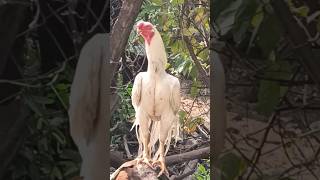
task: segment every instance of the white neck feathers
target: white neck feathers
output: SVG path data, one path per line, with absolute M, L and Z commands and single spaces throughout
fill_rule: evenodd
M 167 58 L 164 46 L 163 41 L 161 37 L 159 32 L 155 29 L 155 31 L 154 35 L 151 40 L 150 45 L 147 44 L 149 43 L 145 43 L 146 55 L 147 55 L 148 63 L 148 72 L 154 74 L 160 74 L 164 72 L 165 72 L 165 66 L 167 62 Z

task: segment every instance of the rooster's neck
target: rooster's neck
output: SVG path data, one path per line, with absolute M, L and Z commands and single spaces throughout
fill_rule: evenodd
M 167 59 L 165 50 L 163 42 L 161 37 L 158 31 L 155 31 L 155 33 L 150 43 L 145 42 L 146 53 L 148 61 L 148 67 L 147 72 L 152 75 L 160 75 L 164 73 L 165 73 L 165 66 L 167 62 Z
M 163 62 L 159 61 L 148 61 L 148 64 L 147 73 L 153 76 L 159 76 L 165 73 L 165 67 L 163 66 Z

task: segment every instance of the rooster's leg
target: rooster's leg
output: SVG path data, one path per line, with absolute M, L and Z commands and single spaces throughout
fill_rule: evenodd
M 166 121 L 167 119 L 171 119 L 167 117 L 169 116 L 162 116 L 160 124 L 160 128 L 159 145 L 159 150 L 158 148 L 159 154 L 159 158 L 155 161 L 151 165 L 160 164 L 160 168 L 161 170 L 158 175 L 159 178 L 164 172 L 168 177 L 169 174 L 166 167 L 165 162 L 165 147 L 164 149 L 167 138 L 171 138 L 172 137 L 168 137 L 168 133 L 170 129 L 171 126 L 170 122 Z
M 143 156 L 140 160 L 139 158 L 137 163 L 139 163 L 143 162 L 147 164 L 148 166 L 152 167 L 151 163 L 150 165 L 151 160 L 150 153 L 150 149 L 148 147 L 150 136 L 149 132 L 148 134 L 147 132 L 144 136 L 143 134 Z
M 160 168 L 161 170 L 158 175 L 159 178 L 164 172 L 168 177 L 169 174 L 166 167 L 165 163 L 164 152 L 164 141 L 160 141 L 160 145 L 159 148 L 160 154 L 158 160 L 157 160 L 151 164 L 153 165 L 153 166 L 158 163 L 160 164 Z
M 151 163 L 150 165 L 151 160 L 150 153 L 151 149 L 150 151 L 148 144 L 149 146 L 150 136 L 148 124 L 149 119 L 141 112 L 139 112 L 140 121 L 139 125 L 140 125 L 139 129 L 141 138 L 142 138 L 143 150 L 142 158 L 138 158 L 137 164 L 143 162 L 149 166 L 152 167 Z

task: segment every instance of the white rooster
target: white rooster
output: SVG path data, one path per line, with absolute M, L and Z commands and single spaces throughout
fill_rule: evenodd
M 145 39 L 145 48 L 148 61 L 148 68 L 146 72 L 140 72 L 135 78 L 132 90 L 132 104 L 136 113 L 136 119 L 132 128 L 136 126 L 136 131 L 139 144 L 138 163 L 143 162 L 152 166 L 159 163 L 161 170 L 158 177 L 164 172 L 168 174 L 165 163 L 165 155 L 168 152 L 172 136 L 177 141 L 179 137 L 179 119 L 177 116 L 180 106 L 180 84 L 178 78 L 166 73 L 165 68 L 167 61 L 167 57 L 162 39 L 156 28 L 150 22 L 139 21 L 136 26 L 138 33 Z M 155 143 L 159 140 L 159 149 L 154 155 L 153 159 L 151 159 L 151 150 L 154 150 Z

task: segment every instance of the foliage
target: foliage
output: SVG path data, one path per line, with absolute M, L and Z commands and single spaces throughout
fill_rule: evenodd
M 226 70 L 231 72 L 227 78 L 230 84 L 236 81 L 240 84 L 244 82 L 250 84 L 246 89 L 252 89 L 253 93 L 236 103 L 241 103 L 253 105 L 260 114 L 264 115 L 262 120 L 266 120 L 270 117 L 275 117 L 275 124 L 268 124 L 268 128 L 278 132 L 275 128 L 276 124 L 280 125 L 281 131 L 286 131 L 292 121 L 284 122 L 283 117 L 289 119 L 294 118 L 294 121 L 305 122 L 310 115 L 310 111 L 301 110 L 293 109 L 295 107 L 311 105 L 317 97 L 313 98 L 309 93 L 306 93 L 310 87 L 317 93 L 319 88 L 314 88 L 314 84 L 306 80 L 308 69 L 299 68 L 306 62 L 301 61 L 300 53 L 296 51 L 300 47 L 304 47 L 314 53 L 316 59 L 318 59 L 319 44 L 319 24 L 320 20 L 319 11 L 319 7 L 311 6 L 319 3 L 315 1 L 290 0 L 284 1 L 291 11 L 293 22 L 281 24 L 281 22 L 285 22 L 287 17 L 280 17 L 281 13 L 276 14 L 271 3 L 280 1 L 262 0 L 213 0 L 211 4 L 212 6 L 212 29 L 214 40 L 224 42 L 219 43 L 220 47 L 214 45 L 212 49 L 224 55 L 225 55 L 226 65 L 230 65 L 228 61 L 232 62 L 232 67 L 225 66 Z M 275 170 L 278 174 L 266 174 L 261 167 L 257 168 L 262 160 L 262 149 L 268 147 L 269 131 L 264 129 L 265 137 L 260 148 L 255 147 L 251 145 L 252 136 L 246 133 L 234 141 L 229 139 L 235 149 L 248 157 L 250 162 L 246 162 L 236 155 L 231 153 L 227 153 L 222 156 L 219 161 L 221 161 L 220 168 L 222 175 L 227 179 L 254 179 L 252 174 L 259 176 L 257 179 L 290 179 L 285 176 L 296 176 L 301 171 L 297 167 L 308 162 L 308 167 L 318 166 L 313 162 L 300 157 L 303 163 L 295 163 L 287 169 Z M 292 41 L 286 29 L 296 29 L 287 25 L 291 23 L 297 24 L 297 28 L 301 28 L 304 34 L 295 38 L 303 39 L 304 43 L 293 45 Z M 283 150 L 286 154 L 289 161 L 293 162 L 289 156 L 296 156 L 291 154 L 283 144 Z M 304 94 L 305 102 L 301 103 L 296 100 L 299 93 Z M 242 139 L 246 147 L 243 152 L 240 147 L 236 148 L 238 144 L 242 144 Z M 288 141 L 283 133 L 279 133 L 282 142 Z M 306 118 L 297 118 L 296 115 L 302 112 Z M 307 150 L 301 147 L 297 145 L 300 152 L 306 152 Z M 313 175 L 313 170 L 308 170 L 311 175 L 317 180 L 317 175 Z M 296 128 L 300 130 L 311 124 L 301 126 Z M 314 137 L 310 137 L 305 140 L 311 142 Z M 236 89 L 242 85 L 229 86 Z M 250 119 L 253 115 L 245 115 Z M 315 119 L 311 120 L 308 118 L 308 121 L 318 121 Z M 251 157 L 246 155 L 249 154 L 255 154 Z M 261 119 L 254 116 L 254 119 Z M 295 131 L 299 138 L 299 133 Z M 296 169 L 298 173 L 293 173 Z M 235 73 L 236 78 L 232 77 Z M 240 83 L 236 80 L 242 80 Z M 285 109 L 282 115 L 282 109 Z M 250 114 L 252 109 L 249 108 Z M 315 138 L 317 142 L 319 138 Z M 269 116 L 272 114 L 276 116 Z
M 233 152 L 229 151 L 221 155 L 218 160 L 218 167 L 220 171 L 220 177 L 218 177 L 222 180 L 234 180 L 238 178 L 244 171 L 246 168 L 246 163 L 243 159 Z
M 228 41 L 227 45 L 231 45 L 239 51 L 246 52 L 240 55 L 247 60 L 249 64 L 255 64 L 262 63 L 266 65 L 256 71 L 257 76 L 259 76 L 258 91 L 258 104 L 257 111 L 266 115 L 270 115 L 274 110 L 278 104 L 280 99 L 285 93 L 287 88 L 277 80 L 281 80 L 286 81 L 290 80 L 298 64 L 293 61 L 289 61 L 288 58 L 295 58 L 287 54 L 292 50 L 280 48 L 289 42 L 284 41 L 285 35 L 282 27 L 279 22 L 279 18 L 274 13 L 269 1 L 249 0 L 222 1 L 214 0 L 212 4 L 213 10 L 213 20 L 214 30 L 217 34 L 217 39 L 224 41 Z M 308 12 L 306 6 L 295 7 L 291 1 L 289 1 L 290 8 L 299 18 L 304 17 Z
M 196 131 L 196 127 L 200 124 L 203 124 L 204 120 L 202 117 L 190 117 L 186 111 L 182 110 L 180 110 L 179 113 L 180 122 L 182 126 L 182 128 L 186 133 L 190 134 Z
M 120 140 L 121 135 L 128 134 L 133 122 L 135 113 L 131 100 L 132 84 L 130 83 L 123 85 L 120 80 L 121 78 L 120 76 L 117 86 L 117 94 L 119 97 L 119 103 L 118 107 L 112 115 L 111 126 L 112 127 L 113 127 L 111 131 L 111 144 L 117 144 Z M 129 122 L 132 121 L 131 123 Z
M 198 180 L 209 180 L 210 178 L 210 167 L 209 169 L 210 164 L 210 160 L 206 160 L 202 163 L 198 164 L 197 170 L 196 171 L 193 175 L 193 179 L 194 178 Z
M 41 179 L 69 179 L 79 174 L 81 158 L 69 134 L 69 127 L 67 109 L 70 91 L 70 86 L 74 71 L 67 63 L 59 69 L 62 73 L 57 76 L 55 81 L 51 81 L 54 73 L 42 79 L 35 78 L 35 81 L 42 82 L 39 84 L 46 84 L 41 89 L 27 86 L 22 89 L 21 97 L 31 112 L 27 119 L 28 123 L 28 131 L 24 142 L 9 167 L 5 176 L 6 179 L 30 179 L 34 180 Z M 34 66 L 39 63 L 38 49 L 32 48 L 29 43 L 26 47 L 26 61 L 24 65 L 21 69 L 25 69 L 24 76 L 29 77 L 37 77 L 39 70 L 39 66 Z M 31 79 L 28 83 L 32 83 Z

